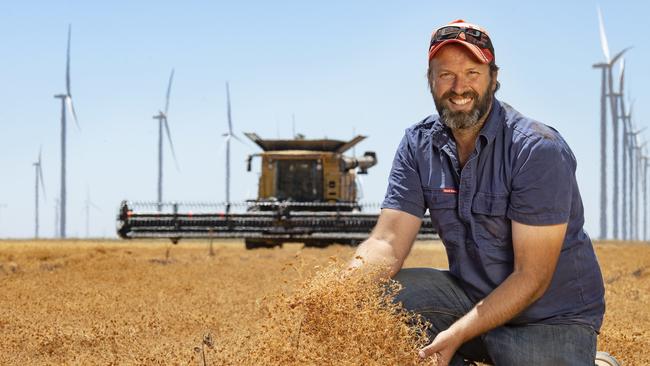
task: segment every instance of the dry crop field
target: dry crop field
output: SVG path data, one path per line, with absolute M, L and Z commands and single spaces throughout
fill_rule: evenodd
M 295 243 L 282 248 L 246 251 L 240 241 L 215 242 L 212 253 L 205 241 L 185 241 L 176 246 L 160 241 L 1 241 L 0 246 L 0 364 L 84 364 L 277 365 L 328 364 L 349 365 L 369 364 L 394 365 L 419 364 L 414 351 L 423 341 L 417 330 L 422 324 L 395 306 L 386 304 L 383 291 L 371 286 L 363 276 L 340 276 L 334 270 L 352 256 L 352 248 L 335 246 L 324 249 L 305 248 Z M 607 312 L 598 348 L 608 351 L 628 365 L 650 365 L 650 246 L 638 243 L 603 243 L 595 244 L 606 282 Z M 434 243 L 417 243 L 406 265 L 447 267 L 443 246 Z

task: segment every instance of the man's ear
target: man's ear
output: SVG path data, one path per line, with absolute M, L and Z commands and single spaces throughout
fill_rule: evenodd
M 493 93 L 495 93 L 497 89 L 498 81 L 498 71 L 494 71 L 493 73 L 492 71 L 491 84 L 492 84 L 491 87 Z
M 426 74 L 428 86 L 429 86 L 429 90 L 430 90 L 432 94 L 435 87 L 435 79 L 433 76 L 433 69 L 430 64 L 430 66 L 427 70 L 427 74 Z

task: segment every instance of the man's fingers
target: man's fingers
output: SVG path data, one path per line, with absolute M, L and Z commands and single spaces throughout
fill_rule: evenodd
M 448 366 L 449 360 L 445 359 L 442 353 L 442 349 L 440 349 L 440 345 L 436 344 L 435 345 L 435 341 L 430 344 L 419 351 L 419 357 L 423 359 L 432 358 L 437 366 Z
M 437 347 L 435 347 L 434 343 L 431 343 L 423 348 L 419 351 L 419 355 L 421 358 L 425 358 L 436 355 L 437 351 Z

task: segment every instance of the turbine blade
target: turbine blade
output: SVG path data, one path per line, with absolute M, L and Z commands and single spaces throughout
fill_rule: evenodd
M 220 161 L 226 149 L 227 141 L 227 136 L 219 145 L 217 149 L 217 153 L 215 157 L 216 161 Z
M 47 199 L 45 187 L 43 174 L 42 167 L 40 163 L 40 158 L 39 156 L 38 174 L 41 188 L 43 193 L 44 198 L 45 202 Z
M 37 163 L 34 165 L 37 165 L 37 179 L 40 183 L 41 188 L 44 196 L 44 200 L 46 200 L 46 193 L 44 183 L 44 177 L 42 167 L 42 144 L 39 148 L 39 152 L 38 159 Z
M 168 85 L 166 96 L 166 98 L 164 114 L 167 115 L 168 110 L 169 106 L 171 90 L 174 74 L 175 70 L 173 69 L 172 69 L 169 80 Z
M 601 46 L 604 55 L 606 59 L 607 63 L 610 63 L 610 54 L 607 40 L 606 35 L 603 19 L 600 7 L 599 5 L 597 8 L 599 23 L 600 38 Z
M 74 107 L 71 96 L 69 96 L 69 95 L 65 97 L 65 101 L 67 108 L 68 111 L 71 112 L 74 122 L 78 130 L 81 131 L 81 130 Z
M 243 145 L 250 148 L 250 145 L 249 145 L 242 139 L 236 135 L 234 134 L 229 135 Z
M 94 202 L 90 201 L 88 201 L 89 206 L 92 207 L 101 212 L 102 211 L 101 208 L 97 206 Z
M 631 49 L 633 47 L 627 47 L 615 55 L 610 62 L 610 66 L 611 65 L 615 64 L 620 57 L 627 51 Z
M 229 88 L 229 84 L 230 83 L 226 82 L 227 106 L 227 111 L 228 127 L 228 131 L 229 135 L 232 135 L 233 131 L 232 126 L 231 107 L 230 98 Z
M 249 149 L 252 149 L 250 145 L 244 140 L 239 137 L 235 134 L 224 134 L 223 136 L 225 137 L 224 141 L 229 141 L 232 139 L 234 139 L 241 144 Z
M 68 31 L 67 45 L 66 70 L 66 92 L 69 97 L 71 95 L 70 70 L 70 57 L 71 35 L 71 24 L 69 24 Z
M 166 133 L 172 154 L 176 168 L 179 172 L 180 170 L 175 153 L 175 150 L 173 144 L 169 127 L 167 118 L 165 116 L 164 119 L 164 125 Z

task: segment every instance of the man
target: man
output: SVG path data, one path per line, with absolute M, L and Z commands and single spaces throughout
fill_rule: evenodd
M 575 176 L 576 162 L 571 150 L 556 130 L 526 117 L 493 96 L 499 87 L 494 49 L 487 32 L 479 26 L 457 20 L 435 31 L 430 42 L 428 79 L 438 116 L 431 116 L 407 129 L 395 156 L 381 215 L 370 237 L 358 247 L 352 267 L 373 263 L 390 265 L 389 275 L 404 286 L 398 297 L 406 309 L 419 313 L 431 323 L 430 344 L 419 352 L 421 357 L 437 356 L 440 364 L 463 365 L 463 359 L 505 365 L 594 365 L 597 334 L 601 325 L 605 308 L 602 275 L 590 240 L 584 229 L 583 207 Z M 401 269 L 421 225 L 421 218 L 427 209 L 447 251 L 449 271 L 426 268 Z

